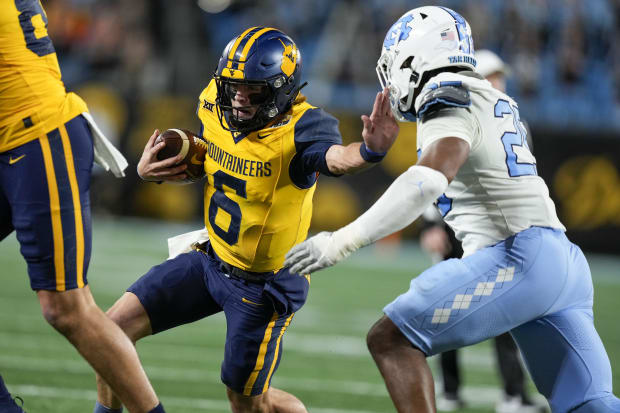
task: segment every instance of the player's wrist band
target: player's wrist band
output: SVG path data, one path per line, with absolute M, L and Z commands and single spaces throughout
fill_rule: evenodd
M 386 156 L 387 152 L 374 152 L 367 148 L 367 147 L 363 141 L 360 147 L 360 154 L 363 159 L 367 162 L 373 163 L 377 163 L 379 162 Z

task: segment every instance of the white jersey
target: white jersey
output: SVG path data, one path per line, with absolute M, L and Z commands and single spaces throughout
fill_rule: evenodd
M 525 129 L 520 121 L 518 107 L 515 101 L 505 94 L 491 86 L 488 81 L 470 76 L 446 72 L 431 78 L 415 103 L 417 113 L 425 97 L 432 89 L 446 85 L 463 87 L 469 91 L 471 103 L 468 107 L 443 108 L 439 116 L 430 116 L 424 121 L 418 120 L 417 141 L 418 153 L 423 152 L 432 143 L 441 138 L 456 137 L 465 140 L 470 146 L 469 156 L 438 202 L 437 207 L 462 244 L 465 257 L 479 249 L 499 242 L 532 226 L 552 227 L 566 231 L 558 218 L 546 184 L 537 174 L 536 161 L 527 145 Z

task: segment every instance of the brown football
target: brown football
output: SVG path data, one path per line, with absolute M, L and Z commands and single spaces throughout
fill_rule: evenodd
M 188 130 L 182 129 L 167 129 L 156 138 L 155 145 L 164 140 L 165 145 L 157 154 L 157 159 L 162 160 L 182 154 L 183 158 L 178 164 L 184 164 L 188 166 L 185 172 L 187 175 L 186 182 L 193 182 L 199 180 L 205 176 L 204 164 L 207 148 L 207 144 L 204 140 Z

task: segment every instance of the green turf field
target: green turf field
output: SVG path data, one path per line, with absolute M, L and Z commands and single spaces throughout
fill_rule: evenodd
M 381 308 L 400 292 L 406 291 L 411 277 L 430 264 L 414 245 L 398 251 L 366 248 L 338 267 L 313 275 L 308 303 L 296 316 L 285 336 L 283 360 L 271 384 L 298 395 L 314 413 L 381 413 L 394 411 L 379 374 L 366 349 L 365 335 L 370 326 L 381 316 Z M 1 287 L 0 292 L 0 370 L 11 391 L 25 399 L 28 413 L 80 413 L 91 412 L 95 397 L 93 373 L 72 347 L 43 320 L 35 294 L 31 291 L 16 239 L 13 235 L 0 244 Z M 218 316 L 143 340 L 138 345 L 138 352 L 157 392 L 169 413 L 229 412 L 223 385 L 219 381 L 219 367 L 222 359 L 225 326 L 223 317 Z M 106 310 L 136 278 L 167 256 L 165 238 L 195 228 L 169 225 L 154 221 L 114 220 L 96 217 L 94 223 L 94 241 L 89 280 L 98 304 Z M 595 317 L 597 327 L 606 345 L 615 373 L 615 392 L 620 394 L 620 331 L 617 320 L 618 300 L 620 289 L 619 258 L 590 256 L 596 291 Z M 462 350 L 465 396 L 470 406 L 462 412 L 490 412 L 499 395 L 497 374 L 491 348 L 486 342 Z M 435 368 L 438 361 L 433 359 L 429 362 Z M 541 351 L 549 351 L 541 342 Z

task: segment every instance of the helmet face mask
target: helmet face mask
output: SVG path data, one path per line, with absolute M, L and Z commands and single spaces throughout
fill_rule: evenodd
M 266 81 L 260 82 L 239 81 L 227 78 L 216 78 L 217 96 L 217 112 L 223 127 L 228 130 L 241 132 L 259 129 L 277 115 L 277 109 L 271 104 L 274 99 L 274 92 Z M 247 97 L 248 101 L 246 105 L 237 104 L 233 103 L 239 90 L 243 90 Z
M 378 61 L 377 70 L 378 75 L 381 86 L 389 89 L 390 102 L 393 113 L 398 121 L 415 121 L 415 115 L 408 112 L 413 105 L 414 89 L 419 85 L 421 78 L 418 73 L 413 71 L 410 64 L 414 57 L 410 56 L 398 66 L 398 54 L 389 51 L 383 53 Z M 393 70 L 394 67 L 399 67 L 399 70 Z
M 469 25 L 458 13 L 444 7 L 426 6 L 411 10 L 403 15 L 389 30 L 383 43 L 382 52 L 377 64 L 377 72 L 381 86 L 389 88 L 392 111 L 399 121 L 415 121 L 415 99 L 431 73 L 442 68 L 449 70 L 456 67 L 464 69 L 475 70 L 475 64 L 473 42 Z
M 276 118 L 290 109 L 300 89 L 301 67 L 301 57 L 295 43 L 286 35 L 277 29 L 258 27 L 254 27 L 247 30 L 232 40 L 224 50 L 214 75 L 217 89 L 216 103 L 218 116 L 222 127 L 227 130 L 246 133 L 263 128 Z M 238 89 L 248 94 L 243 107 L 235 98 Z
M 250 106 L 255 106 L 264 104 L 273 98 L 273 92 L 265 82 L 240 82 L 232 80 L 223 81 L 224 88 L 224 92 L 228 98 L 232 99 L 237 93 L 247 92 L 248 98 L 250 102 Z

